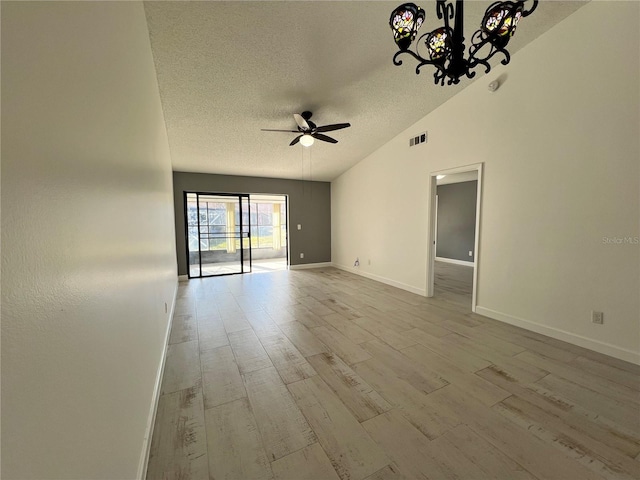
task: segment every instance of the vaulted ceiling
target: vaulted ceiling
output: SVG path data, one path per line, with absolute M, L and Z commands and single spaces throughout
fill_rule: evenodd
M 304 178 L 331 181 L 474 81 L 482 81 L 482 71 L 473 80 L 465 79 L 457 86 L 435 86 L 429 66 L 419 75 L 415 75 L 415 63 L 410 58 L 400 67 L 393 66 L 392 57 L 396 49 L 388 23 L 391 11 L 402 2 L 370 1 L 317 1 L 201 2 L 160 1 L 144 3 L 174 169 L 180 171 L 286 178 L 301 178 L 304 165 Z M 509 46 L 513 62 L 517 62 L 517 51 L 582 6 L 586 2 L 542 0 L 534 14 L 522 20 Z M 353 127 L 330 133 L 340 142 L 336 144 L 317 142 L 306 151 L 301 145 L 289 146 L 294 133 L 262 132 L 261 128 L 296 129 L 292 114 L 311 110 L 317 125 L 350 122 Z M 468 40 L 479 25 L 485 10 L 492 2 L 468 0 L 465 4 L 465 36 Z M 440 23 L 435 14 L 435 1 L 422 1 L 427 17 L 421 33 L 435 29 Z

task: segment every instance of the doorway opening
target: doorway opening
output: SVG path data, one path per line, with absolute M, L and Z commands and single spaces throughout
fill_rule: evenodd
M 261 195 L 191 192 L 185 192 L 185 210 L 188 269 L 188 278 L 195 278 L 269 271 L 286 269 L 288 265 L 287 199 L 286 195 Z
M 250 212 L 249 221 L 251 239 L 252 261 L 252 268 L 254 273 L 288 269 L 288 197 L 284 195 L 250 194 Z
M 470 309 L 475 313 L 477 301 L 477 285 L 479 261 L 479 245 L 482 181 L 482 163 L 430 173 L 431 194 L 429 211 L 430 217 L 428 264 L 427 297 L 437 295 L 458 304 L 463 309 Z

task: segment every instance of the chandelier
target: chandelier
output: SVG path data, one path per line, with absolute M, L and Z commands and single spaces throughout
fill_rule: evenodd
M 444 85 L 445 79 L 448 85 L 458 84 L 463 76 L 473 78 L 477 72 L 473 70 L 481 64 L 485 69 L 485 74 L 492 70 L 489 62 L 497 53 L 503 56 L 501 63 L 506 66 L 510 60 L 510 53 L 505 49 L 521 18 L 529 16 L 537 8 L 538 0 L 532 0 L 532 5 L 528 10 L 524 8 L 525 0 L 505 1 L 493 3 L 486 11 L 479 28 L 472 36 L 467 58 L 465 58 L 465 50 L 463 28 L 463 0 L 456 0 L 454 9 L 453 3 L 443 0 L 437 0 L 436 5 L 438 19 L 444 20 L 444 25 L 419 37 L 415 52 L 409 49 L 425 19 L 425 13 L 422 8 L 412 3 L 407 3 L 398 7 L 392 12 L 389 23 L 393 31 L 395 41 L 400 50 L 393 56 L 393 62 L 397 67 L 403 63 L 398 57 L 407 53 L 419 62 L 416 68 L 416 74 L 420 73 L 421 68 L 425 65 L 433 65 L 436 69 L 434 76 L 435 84 Z M 453 27 L 449 24 L 453 20 Z

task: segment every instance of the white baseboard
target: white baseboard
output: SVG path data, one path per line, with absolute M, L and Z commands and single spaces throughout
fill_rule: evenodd
M 146 480 L 147 467 L 150 454 L 151 442 L 153 434 L 157 409 L 159 401 L 167 352 L 172 326 L 177 298 L 178 286 L 176 282 L 173 299 L 169 313 L 167 329 L 165 333 L 164 346 L 156 376 L 156 381 L 153 393 L 151 406 L 147 422 L 146 432 L 143 443 L 143 449 L 139 465 L 137 478 L 141 480 Z
M 453 259 L 442 257 L 436 257 L 435 260 L 441 262 L 454 264 L 468 266 L 472 267 L 474 266 L 474 262 L 465 261 L 461 260 Z
M 552 327 L 544 325 L 483 307 L 477 305 L 475 313 L 509 324 L 516 326 L 544 335 L 601 353 L 621 360 L 640 365 L 640 352 L 635 351 L 623 348 Z
M 184 281 L 188 281 L 189 279 L 188 275 L 178 275 L 178 281 L 180 282 Z
M 423 289 L 390 279 L 388 278 L 363 271 L 356 267 L 349 267 L 333 263 L 332 265 L 336 268 L 383 283 L 404 290 L 423 296 L 426 296 L 426 289 Z
M 333 266 L 331 262 L 322 262 L 320 263 L 311 263 L 307 264 L 291 265 L 289 267 L 290 270 L 300 270 L 307 269 L 324 268 Z

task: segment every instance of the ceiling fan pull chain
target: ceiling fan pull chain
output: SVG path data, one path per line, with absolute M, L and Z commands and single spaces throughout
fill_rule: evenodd
M 312 175 L 312 152 L 310 148 L 309 153 L 309 182 L 313 182 Z M 313 201 L 313 183 L 311 183 L 310 184 L 310 200 Z

